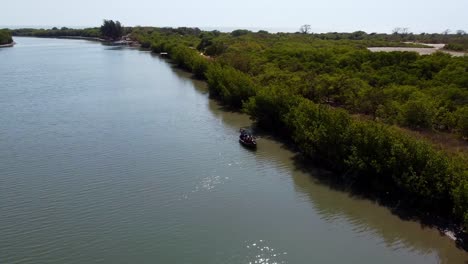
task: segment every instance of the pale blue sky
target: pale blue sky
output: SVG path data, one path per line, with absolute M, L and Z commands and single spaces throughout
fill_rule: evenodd
M 0 18 L 0 25 L 17 26 L 31 25 L 46 26 L 99 26 L 104 18 L 120 20 L 124 25 L 170 26 L 256 28 L 277 28 L 294 30 L 299 28 L 301 24 L 310 24 L 314 32 L 339 31 L 350 31 L 363 30 L 369 32 L 389 32 L 396 27 L 407 27 L 412 32 L 441 32 L 446 29 L 456 30 L 461 29 L 468 31 L 468 0 L 389 0 L 385 1 L 357 0 L 325 0 L 321 1 L 309 0 L 238 0 L 232 1 L 210 0 L 196 0 L 192 1 L 182 0 L 88 0 L 73 1 L 65 0 L 6 0 L 1 3 L 2 10 Z

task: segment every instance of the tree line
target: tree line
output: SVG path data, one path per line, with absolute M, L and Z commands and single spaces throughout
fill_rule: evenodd
M 99 38 L 111 41 L 119 40 L 123 35 L 130 32 L 131 28 L 124 28 L 122 24 L 118 21 L 108 20 L 104 20 L 101 27 L 90 28 L 80 29 L 75 29 L 64 27 L 59 28 L 55 27 L 48 29 L 35 29 L 31 28 L 15 29 L 11 31 L 14 36 L 20 36 L 43 37 L 76 37 Z
M 311 31 L 311 25 L 306 24 L 300 27 L 297 34 L 310 34 L 322 39 L 335 40 L 345 39 L 356 40 L 378 40 L 386 42 L 394 42 L 394 44 L 399 45 L 398 42 L 414 42 L 435 44 L 440 43 L 446 44 L 444 49 L 456 51 L 468 51 L 468 39 L 466 31 L 461 29 L 453 31 L 447 29 L 440 33 L 428 33 L 424 32 L 417 34 L 410 32 L 409 28 L 403 27 L 397 27 L 393 29 L 391 34 L 380 33 L 372 32 L 374 33 L 369 33 L 362 31 L 357 31 L 349 33 L 345 32 L 332 32 L 316 34 Z
M 41 37 L 84 37 L 99 38 L 101 37 L 101 33 L 99 28 L 73 29 L 65 27 L 58 28 L 54 27 L 50 29 L 35 29 L 31 28 L 15 29 L 12 30 L 12 34 L 15 36 Z

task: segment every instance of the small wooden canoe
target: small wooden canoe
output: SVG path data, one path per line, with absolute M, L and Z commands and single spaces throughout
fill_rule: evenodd
M 256 148 L 257 146 L 256 140 L 252 137 L 251 140 L 247 140 L 242 137 L 242 134 L 239 138 L 239 142 L 243 145 L 250 148 Z
M 241 133 L 239 137 L 239 142 L 246 147 L 253 149 L 255 149 L 257 146 L 256 138 L 253 135 L 250 129 L 246 128 L 240 128 L 240 133 Z

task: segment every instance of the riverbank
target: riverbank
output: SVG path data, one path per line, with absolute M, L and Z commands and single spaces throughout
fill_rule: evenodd
M 18 37 L 32 37 L 41 38 L 62 39 L 81 40 L 85 40 L 99 42 L 110 45 L 121 46 L 125 46 L 138 47 L 142 46 L 138 42 L 130 40 L 126 40 L 110 41 L 102 38 L 94 37 L 73 36 L 15 36 Z
M 77 39 L 93 41 L 104 42 L 106 42 L 106 40 L 101 38 L 95 37 L 91 37 L 73 36 L 64 36 L 48 37 L 44 37 L 38 36 L 41 38 L 50 38 L 67 39 Z
M 8 47 L 12 47 L 15 43 L 12 37 L 12 35 L 10 31 L 6 29 L 0 29 L 0 48 Z
M 13 41 L 12 43 L 0 45 L 0 48 L 3 48 L 12 47 L 17 43 Z
M 354 119 L 342 109 L 317 104 L 312 101 L 291 92 L 283 86 L 258 87 L 250 75 L 226 65 L 217 65 L 220 55 L 212 61 L 208 61 L 191 48 L 183 45 L 172 43 L 169 36 L 167 40 L 159 39 L 153 43 L 152 49 L 154 53 L 166 52 L 178 66 L 196 74 L 198 78 L 207 79 L 211 95 L 221 100 L 224 104 L 239 108 L 243 105 L 246 112 L 262 126 L 270 130 L 275 130 L 292 140 L 305 156 L 323 167 L 333 170 L 344 183 L 359 186 L 370 195 L 389 194 L 385 198 L 405 205 L 398 206 L 407 208 L 419 217 L 438 219 L 451 219 L 458 228 L 452 228 L 447 234 L 456 233 L 462 230 L 463 215 L 466 211 L 463 205 L 466 180 L 464 176 L 466 165 L 456 157 L 438 150 L 426 141 L 412 137 L 407 133 L 376 121 Z M 442 225 L 439 230 L 445 230 L 452 224 Z M 233 62 L 237 67 L 240 61 L 237 57 Z M 237 53 L 240 58 L 245 55 Z M 460 235 L 459 242 L 463 239 Z

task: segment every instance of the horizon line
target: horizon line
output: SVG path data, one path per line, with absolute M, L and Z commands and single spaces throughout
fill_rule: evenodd
M 255 31 L 264 30 L 270 33 L 294 33 L 299 32 L 299 27 L 267 27 L 257 26 L 259 27 L 251 26 L 186 26 L 188 25 L 180 26 L 170 26 L 166 25 L 162 26 L 140 25 L 130 25 L 126 27 L 144 27 L 167 28 L 179 28 L 183 27 L 190 28 L 198 28 L 202 30 L 208 31 L 217 30 L 227 33 L 236 30 L 246 30 Z M 420 34 L 424 33 L 429 34 L 443 34 L 444 31 L 440 32 L 432 31 L 416 31 L 412 32 L 410 27 L 395 27 L 390 30 L 386 31 L 368 31 L 360 29 L 358 30 L 327 30 L 323 28 L 312 28 L 311 33 L 315 33 L 319 34 L 326 33 L 351 33 L 359 31 L 362 31 L 368 34 L 376 33 L 377 34 L 391 34 L 394 29 L 399 28 L 408 28 L 408 34 Z M 100 26 L 83 25 L 20 25 L 0 25 L 0 28 L 5 29 L 22 29 L 26 28 L 39 29 L 51 29 L 54 27 L 60 28 L 65 27 L 72 29 L 95 28 Z M 448 29 L 452 34 L 459 30 L 466 31 L 463 29 Z M 124 28 L 127 25 L 123 24 Z

